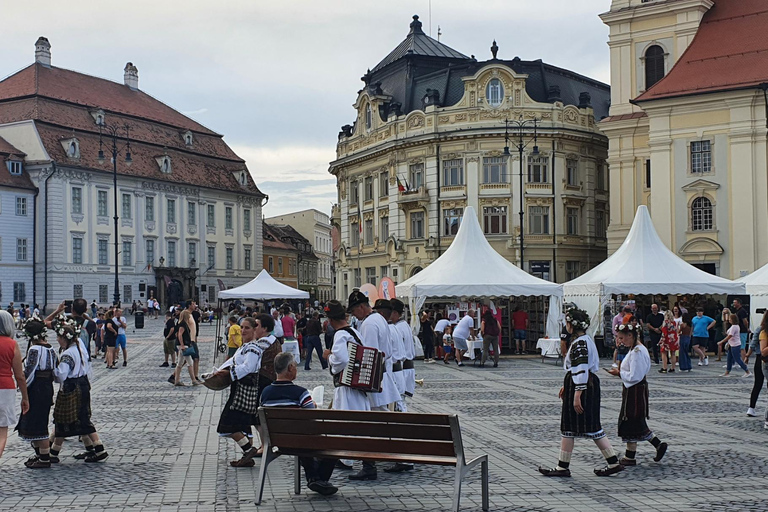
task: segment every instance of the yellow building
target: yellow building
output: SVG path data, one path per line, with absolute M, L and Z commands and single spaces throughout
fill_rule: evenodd
M 341 299 L 363 283 L 376 283 L 386 275 L 398 283 L 419 272 L 451 244 L 466 206 L 474 206 L 490 244 L 502 255 L 540 277 L 561 282 L 576 277 L 605 259 L 608 200 L 606 173 L 607 139 L 597 128 L 597 120 L 608 115 L 609 86 L 573 72 L 537 61 L 497 59 L 498 46 L 493 42 L 491 59 L 479 62 L 426 35 L 415 15 L 407 36 L 389 55 L 362 77 L 364 84 L 355 101 L 356 121 L 341 128 L 336 157 L 328 171 L 337 178 L 338 202 L 332 213 L 332 223 L 339 229 L 341 245 L 335 254 L 336 294 Z M 525 128 L 516 130 L 515 122 L 525 121 Z M 525 144 L 521 160 L 517 145 Z M 521 223 L 524 249 L 520 255 Z M 513 121 L 505 133 L 505 119 Z M 519 189 L 524 189 L 522 206 Z
M 768 170 L 766 166 L 766 105 L 768 81 L 768 15 L 765 0 L 613 0 L 611 10 L 600 17 L 610 27 L 611 77 L 611 114 L 598 125 L 609 138 L 610 198 L 609 252 L 613 252 L 622 242 L 631 225 L 637 205 L 648 205 L 657 231 L 667 246 L 693 265 L 726 278 L 737 278 L 768 262 Z

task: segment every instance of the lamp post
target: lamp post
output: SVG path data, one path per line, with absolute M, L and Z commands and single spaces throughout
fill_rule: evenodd
M 116 307 L 120 302 L 119 279 L 119 241 L 117 175 L 117 156 L 124 151 L 125 153 L 125 164 L 128 168 L 132 163 L 130 140 L 130 128 L 127 124 L 121 127 L 101 124 L 99 127 L 99 149 L 97 159 L 102 166 L 106 160 L 103 148 L 104 144 L 103 139 L 104 134 L 111 142 L 111 147 L 107 150 L 111 152 L 113 167 L 114 218 L 115 273 L 114 278 L 114 297 L 113 302 Z M 125 130 L 125 143 L 122 147 L 118 148 L 118 142 L 122 138 L 118 135 L 122 128 Z
M 538 119 L 524 120 L 521 115 L 519 120 L 513 120 L 505 119 L 505 141 L 504 154 L 509 161 L 510 153 L 509 143 L 510 141 L 509 131 L 510 127 L 515 131 L 518 139 L 515 146 L 519 153 L 519 166 L 520 170 L 519 193 L 520 208 L 519 212 L 520 222 L 520 268 L 524 270 L 524 193 L 523 174 L 524 170 L 523 161 L 523 153 L 525 148 L 533 141 L 532 155 L 535 156 L 539 154 L 537 142 L 537 135 Z M 533 138 L 525 141 L 526 133 L 530 127 L 533 129 Z

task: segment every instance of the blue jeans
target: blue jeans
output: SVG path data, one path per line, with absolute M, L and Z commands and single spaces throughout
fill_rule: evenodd
M 323 351 L 321 343 L 320 337 L 315 335 L 309 335 L 304 338 L 304 344 L 306 349 L 305 370 L 310 370 L 310 363 L 312 359 L 312 350 L 315 349 L 323 369 L 327 369 L 327 363 L 322 355 Z
M 679 341 L 679 361 L 680 365 L 679 369 L 683 371 L 692 369 L 690 354 L 691 342 L 691 336 L 680 336 Z
M 729 344 L 727 355 L 727 364 L 726 368 L 727 372 L 730 372 L 733 366 L 734 362 L 740 366 L 745 372 L 749 372 L 747 365 L 742 361 L 741 356 L 741 346 L 730 346 Z

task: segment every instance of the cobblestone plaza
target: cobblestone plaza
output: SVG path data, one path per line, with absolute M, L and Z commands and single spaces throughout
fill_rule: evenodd
M 762 419 L 745 416 L 753 379 L 719 378 L 721 363 L 695 368 L 691 374 L 659 375 L 654 366 L 649 377 L 651 400 L 649 426 L 671 446 L 662 464 L 652 462 L 653 448 L 647 443 L 638 447 L 639 465 L 610 478 L 596 478 L 591 470 L 605 463 L 591 441 L 577 441 L 570 479 L 547 479 L 536 472 L 537 464 L 554 465 L 558 456 L 560 406 L 557 393 L 563 377 L 562 369 L 551 361 L 529 358 L 502 359 L 498 369 L 416 362 L 417 376 L 426 382 L 409 405 L 415 412 L 459 414 L 467 456 L 490 454 L 491 511 L 620 511 L 767 510 L 758 486 L 768 475 L 768 447 Z M 217 438 L 216 425 L 227 394 L 197 387 L 174 388 L 167 383 L 168 369 L 157 367 L 162 360 L 161 321 L 148 320 L 146 329 L 129 334 L 129 365 L 110 372 L 96 363 L 92 382 L 93 419 L 111 456 L 103 464 L 85 464 L 71 457 L 82 448 L 72 439 L 64 444 L 61 463 L 49 470 L 31 471 L 22 464 L 32 451 L 10 432 L 8 447 L 0 462 L 0 509 L 20 512 L 48 510 L 65 511 L 290 511 L 449 510 L 453 469 L 425 465 L 410 473 L 388 474 L 381 472 L 376 482 L 348 482 L 344 471 L 336 471 L 331 481 L 341 489 L 329 499 L 304 490 L 301 495 L 293 495 L 292 460 L 280 457 L 270 468 L 263 505 L 254 506 L 259 463 L 253 468 L 231 468 L 227 462 L 240 456 L 234 442 Z M 615 432 L 622 382 L 604 374 L 603 383 L 603 423 L 615 448 L 622 449 Z M 467 476 L 462 493 L 462 511 L 481 511 L 479 470 Z M 316 362 L 311 372 L 300 371 L 297 383 L 309 388 L 324 383 L 326 406 L 332 394 L 331 378 Z M 211 366 L 213 329 L 207 325 L 201 328 L 202 371 Z M 757 409 L 763 412 L 768 396 L 764 392 Z

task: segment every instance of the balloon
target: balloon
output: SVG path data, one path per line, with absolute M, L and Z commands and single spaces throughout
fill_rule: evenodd
M 360 288 L 360 292 L 367 296 L 371 305 L 379 298 L 378 292 L 375 286 L 369 283 L 365 283 Z
M 390 300 L 395 297 L 395 285 L 392 279 L 388 277 L 383 277 L 379 283 L 378 292 L 379 297 L 385 299 Z

